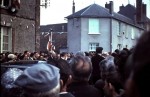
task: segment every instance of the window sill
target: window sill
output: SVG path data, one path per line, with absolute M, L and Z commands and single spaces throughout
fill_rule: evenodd
M 116 35 L 119 37 L 121 37 L 121 35 Z
M 98 35 L 102 33 L 100 33 L 87 33 L 90 35 Z
M 0 8 L 7 9 L 9 8 L 6 6 L 5 6 L 0 5 Z

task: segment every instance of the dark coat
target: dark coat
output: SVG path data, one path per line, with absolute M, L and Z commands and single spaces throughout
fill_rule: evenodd
M 91 58 L 91 60 L 93 68 L 92 74 L 91 78 L 93 79 L 91 79 L 93 82 L 94 85 L 96 81 L 101 78 L 100 75 L 100 70 L 99 63 L 105 58 L 97 54 Z
M 100 91 L 96 88 L 93 86 L 88 84 L 88 82 L 75 82 L 71 83 L 68 87 L 67 91 L 72 93 L 75 97 L 102 97 Z
M 75 97 L 75 96 L 68 92 L 64 93 L 60 93 L 60 97 Z

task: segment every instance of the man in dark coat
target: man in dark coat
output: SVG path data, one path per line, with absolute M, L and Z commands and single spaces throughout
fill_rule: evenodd
M 96 48 L 96 52 L 95 56 L 92 57 L 91 60 L 93 68 L 91 79 L 91 80 L 94 85 L 96 81 L 100 79 L 100 71 L 99 67 L 100 69 L 99 64 L 104 58 L 105 57 L 101 56 L 103 48 L 102 47 L 98 47 Z
M 90 76 L 92 72 L 92 64 L 89 58 L 90 57 L 82 56 L 78 55 L 80 56 L 75 56 L 75 57 L 71 59 L 69 64 L 70 64 L 72 72 L 72 80 L 71 84 L 69 84 L 67 88 L 68 92 L 70 92 L 76 97 L 102 97 L 100 91 L 96 88 L 88 83 Z

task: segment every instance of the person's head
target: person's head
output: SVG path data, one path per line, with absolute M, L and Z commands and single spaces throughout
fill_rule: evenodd
M 66 52 L 62 52 L 60 55 L 61 58 L 65 60 L 69 59 L 68 58 L 68 53 Z
M 1 76 L 1 91 L 2 95 L 0 96 L 5 97 L 23 97 L 23 96 L 22 93 L 23 95 L 23 90 L 14 84 L 15 80 L 24 72 L 20 69 L 16 68 L 8 68 Z
M 96 49 L 96 53 L 102 53 L 103 48 L 101 47 L 97 47 Z
M 71 74 L 72 76 L 72 72 L 70 67 L 68 63 L 64 61 L 60 60 L 58 60 L 57 63 L 58 65 L 57 66 L 60 70 L 60 78 L 61 86 L 61 90 L 59 91 L 66 91 L 67 86 L 70 82 L 72 77 Z
M 92 70 L 92 64 L 89 58 L 90 57 L 84 56 L 76 56 L 72 58 L 69 63 L 71 67 L 72 72 L 72 76 L 73 80 L 80 81 L 88 81 L 90 77 Z
M 38 52 L 34 52 L 34 57 L 35 59 L 39 59 L 40 55 Z
M 107 56 L 105 59 L 100 62 L 100 65 L 99 63 L 101 74 L 100 72 L 102 80 L 108 82 L 106 83 L 111 83 L 113 85 L 116 92 L 119 93 L 119 89 L 122 88 L 121 83 L 120 83 L 117 71 L 116 66 L 114 63 L 114 57 L 112 56 Z
M 150 97 L 149 89 L 150 85 L 150 44 L 149 46 L 150 40 L 150 31 L 146 32 L 139 38 L 139 39 L 134 49 L 133 55 L 132 57 L 132 61 L 134 68 L 133 66 L 133 70 L 126 84 L 126 92 L 128 96 L 129 97 Z
M 78 51 L 75 56 L 85 56 L 85 52 L 81 51 Z
M 114 51 L 118 56 L 120 52 L 120 51 L 121 50 L 117 49 Z
M 25 52 L 24 50 L 24 55 L 27 55 L 27 57 L 30 57 L 30 52 L 26 50 Z
M 17 58 L 18 57 L 14 54 L 9 54 L 8 57 L 8 61 L 13 60 L 11 61 L 15 61 Z
M 101 61 L 99 65 L 101 73 L 99 74 L 101 74 L 101 78 L 104 80 L 105 80 L 110 76 L 116 73 L 116 67 L 114 63 L 114 57 L 112 56 L 108 56 L 103 60 Z
M 23 73 L 16 79 L 15 84 L 15 85 L 19 86 L 25 91 L 25 95 L 28 97 L 59 97 L 60 85 L 60 78 L 59 69 L 56 67 L 49 64 L 38 64 L 36 65 L 35 65 L 25 69 Z

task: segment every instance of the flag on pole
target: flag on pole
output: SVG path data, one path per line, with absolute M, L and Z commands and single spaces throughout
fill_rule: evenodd
M 50 35 L 49 34 L 49 39 L 47 45 L 47 50 L 50 51 L 52 50 L 52 44 Z

